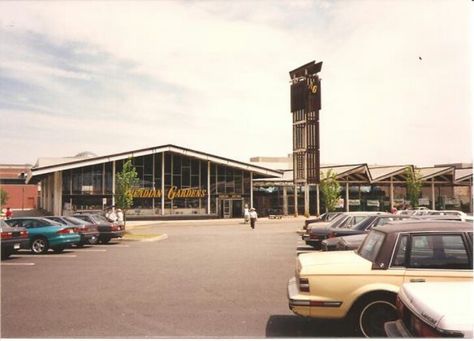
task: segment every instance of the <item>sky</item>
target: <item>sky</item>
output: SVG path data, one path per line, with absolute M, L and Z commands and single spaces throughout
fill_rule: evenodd
M 64 2 L 60 1 L 0 2 L 0 163 L 35 163 L 37 158 L 72 156 L 86 150 L 103 155 L 168 144 L 172 144 L 245 162 L 254 156 L 285 156 L 292 152 L 292 127 L 289 71 L 314 60 L 323 62 L 321 73 L 322 108 L 320 112 L 321 162 L 343 164 L 363 163 L 383 165 L 414 164 L 420 166 L 458 162 L 472 162 L 473 61 L 473 4 L 469 0 L 389 1 L 238 1 Z

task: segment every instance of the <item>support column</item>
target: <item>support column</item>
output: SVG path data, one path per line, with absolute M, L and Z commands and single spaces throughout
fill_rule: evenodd
M 250 172 L 250 207 L 252 208 L 254 207 L 253 200 L 253 172 Z
M 319 216 L 320 216 L 320 199 L 319 184 L 316 184 L 316 215 Z
M 288 196 L 287 189 L 286 185 L 283 185 L 283 215 L 286 216 L 288 215 Z
M 207 163 L 207 214 L 211 214 L 211 183 L 210 185 L 211 179 L 211 163 L 209 160 Z
M 389 212 L 392 212 L 392 208 L 394 207 L 394 190 L 393 181 L 393 177 L 390 177 L 390 191 L 389 196 L 390 194 L 390 205 Z
M 53 178 L 53 208 L 52 210 L 54 215 L 62 215 L 62 172 L 58 171 L 54 173 Z
M 298 188 L 296 184 L 294 186 L 294 216 L 297 217 L 298 215 Z
M 436 207 L 435 202 L 436 198 L 435 200 L 435 191 L 434 176 L 431 180 L 431 188 L 432 196 L 431 194 L 432 200 L 432 210 L 433 210 L 437 209 L 434 207 Z
M 165 215 L 165 171 L 165 152 L 163 152 L 162 155 L 161 174 L 161 180 L 162 178 L 161 185 L 161 214 L 162 216 Z
M 115 189 L 116 169 L 116 164 L 115 160 L 113 161 L 112 162 L 112 206 L 115 206 Z
M 349 184 L 350 183 L 346 182 L 346 201 L 345 199 L 346 205 L 346 212 L 349 212 Z
M 152 158 L 152 185 L 153 193 L 156 193 L 155 191 L 156 187 L 155 180 L 155 157 L 156 153 L 153 153 Z M 152 206 L 153 214 L 155 214 L 155 194 L 154 194 L 152 198 Z
M 304 215 L 307 217 L 309 217 L 309 184 L 305 183 L 304 190 Z

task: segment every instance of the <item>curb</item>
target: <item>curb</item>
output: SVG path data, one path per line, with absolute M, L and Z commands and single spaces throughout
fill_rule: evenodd
M 164 240 L 168 238 L 168 235 L 166 234 L 162 234 L 162 235 L 155 237 L 144 239 L 125 238 L 123 238 L 121 239 L 127 241 L 140 242 L 152 242 L 162 240 Z

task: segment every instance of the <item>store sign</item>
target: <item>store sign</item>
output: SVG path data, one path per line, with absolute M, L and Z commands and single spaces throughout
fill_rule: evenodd
M 367 200 L 367 206 L 374 207 L 378 207 L 380 206 L 380 202 L 377 200 Z
M 358 199 L 350 199 L 349 202 L 349 206 L 360 206 L 360 200 Z
M 170 200 L 176 199 L 187 198 L 203 198 L 207 196 L 207 190 L 203 189 L 195 188 L 182 188 L 178 189 L 177 186 L 171 186 L 166 193 L 166 198 Z M 135 189 L 131 189 L 132 196 L 135 198 L 162 198 L 162 193 L 161 189 L 133 188 Z
M 418 200 L 418 204 L 421 206 L 427 206 L 431 203 L 430 202 L 429 198 L 419 198 Z

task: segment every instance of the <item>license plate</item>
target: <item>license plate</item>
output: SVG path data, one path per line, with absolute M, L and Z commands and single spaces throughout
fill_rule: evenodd
M 20 243 L 15 243 L 13 248 L 16 249 L 20 249 Z

